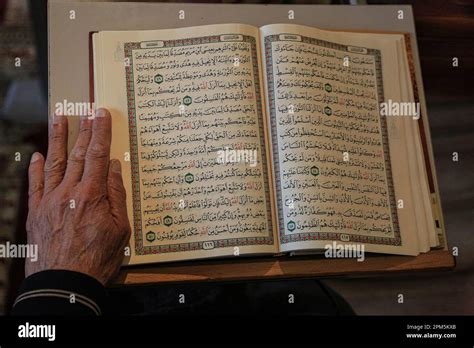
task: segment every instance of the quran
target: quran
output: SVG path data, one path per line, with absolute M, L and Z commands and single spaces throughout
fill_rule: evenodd
M 421 115 L 408 34 L 331 31 L 297 25 L 275 24 L 258 27 L 240 24 L 221 24 L 166 30 L 126 31 L 100 31 L 92 35 L 94 104 L 109 109 L 112 115 L 112 139 L 111 158 L 121 159 L 132 235 L 126 265 L 217 257 L 320 253 L 336 246 L 373 253 L 416 255 L 445 245 L 441 211 L 433 186 L 433 180 L 426 148 L 432 144 L 420 125 L 426 115 Z

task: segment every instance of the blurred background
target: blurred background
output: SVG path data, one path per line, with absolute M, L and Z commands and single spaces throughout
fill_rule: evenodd
M 449 246 L 459 248 L 455 271 L 324 279 L 321 284 L 335 290 L 347 300 L 357 314 L 365 315 L 390 314 L 447 315 L 474 314 L 474 67 L 474 0 L 432 1 L 329 1 L 199 1 L 195 2 L 309 4 L 411 4 L 413 8 L 433 145 Z M 26 243 L 25 224 L 27 213 L 27 168 L 30 156 L 35 150 L 46 154 L 47 140 L 47 61 L 47 0 L 0 0 L 0 244 L 7 242 Z M 223 291 L 242 296 L 260 296 L 270 309 L 273 298 L 266 296 L 271 287 L 273 296 L 289 288 L 298 289 L 316 304 L 321 288 L 312 280 L 283 281 L 218 284 L 185 285 L 180 288 L 190 288 L 218 308 Z M 19 284 L 24 277 L 22 260 L 0 259 L 0 314 L 8 312 Z M 138 308 L 145 308 L 143 298 L 165 298 L 174 288 L 167 286 L 137 289 L 133 295 L 127 290 L 117 290 L 112 295 L 118 302 L 126 296 L 142 303 L 127 310 L 132 314 L 140 314 Z M 175 313 L 165 300 L 151 302 L 148 312 Z M 327 312 L 327 308 L 310 307 L 309 313 L 318 314 Z M 404 293 L 405 304 L 396 304 L 397 296 Z M 459 162 L 452 162 L 452 152 L 459 152 Z M 453 56 L 459 59 L 459 67 L 452 67 Z

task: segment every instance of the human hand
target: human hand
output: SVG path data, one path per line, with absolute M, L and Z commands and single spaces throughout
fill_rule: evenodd
M 26 229 L 29 244 L 38 244 L 38 261 L 26 260 L 25 269 L 26 277 L 39 271 L 55 269 L 77 271 L 93 277 L 105 285 L 117 274 L 123 260 L 125 247 L 129 240 L 131 231 L 126 208 L 126 195 L 122 180 L 120 163 L 117 159 L 109 162 L 111 139 L 111 117 L 107 109 L 99 109 L 93 120 L 84 118 L 80 122 L 80 132 L 73 149 L 67 159 L 67 147 L 68 127 L 67 118 L 63 116 L 54 116 L 54 121 L 50 129 L 47 160 L 39 153 L 33 153 L 29 168 L 29 210 Z

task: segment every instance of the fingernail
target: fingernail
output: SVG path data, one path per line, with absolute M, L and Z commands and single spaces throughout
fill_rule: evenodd
M 40 159 L 40 154 L 36 152 L 34 153 L 33 154 L 31 158 L 30 161 L 31 164 L 34 163 Z
M 116 160 L 112 160 L 111 163 L 111 167 L 112 171 L 119 173 L 121 173 L 121 165 L 120 161 Z
M 106 110 L 102 108 L 98 109 L 95 113 L 95 117 L 105 117 L 106 115 Z

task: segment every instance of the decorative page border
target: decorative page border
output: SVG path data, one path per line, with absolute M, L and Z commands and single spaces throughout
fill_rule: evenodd
M 268 98 L 270 111 L 270 120 L 274 170 L 275 174 L 276 190 L 279 220 L 279 238 L 281 244 L 313 240 L 341 240 L 341 235 L 345 236 L 344 242 L 353 242 L 400 246 L 402 242 L 399 227 L 397 211 L 391 166 L 386 118 L 380 118 L 387 183 L 389 193 L 390 209 L 392 220 L 392 224 L 395 237 L 386 237 L 366 236 L 335 232 L 312 232 L 296 233 L 286 236 L 284 223 L 280 168 L 275 105 L 275 93 L 273 71 L 272 42 L 278 41 L 289 42 L 288 40 L 281 40 L 279 35 L 288 35 L 288 33 L 281 33 L 267 36 L 264 38 L 265 56 L 267 71 Z M 379 104 L 383 102 L 384 98 L 381 55 L 380 50 L 376 49 L 365 48 L 366 52 L 364 55 L 373 55 L 376 66 L 376 78 Z M 343 45 L 300 35 L 297 35 L 301 38 L 301 42 L 338 50 L 350 53 L 355 53 L 348 50 L 349 45 Z
M 262 151 L 262 162 L 267 213 L 267 224 L 269 235 L 265 237 L 253 237 L 231 238 L 217 240 L 149 246 L 143 246 L 141 203 L 138 144 L 137 143 L 137 131 L 135 109 L 135 99 L 132 50 L 149 49 L 141 47 L 141 42 L 126 42 L 124 46 L 125 57 L 129 59 L 125 68 L 126 72 L 127 101 L 129 124 L 130 157 L 132 181 L 133 220 L 136 255 L 146 255 L 164 253 L 192 251 L 239 246 L 262 245 L 274 245 L 272 215 L 271 211 L 270 188 L 268 180 L 268 174 L 266 152 Z M 261 150 L 265 148 L 265 143 L 261 93 L 256 41 L 254 37 L 240 34 L 225 34 L 173 40 L 159 40 L 164 42 L 163 48 L 187 46 L 225 42 L 248 42 L 251 46 L 251 53 L 254 77 L 255 91 Z M 222 35 L 238 35 L 243 38 L 239 41 L 221 41 Z M 204 248 L 204 244 L 213 242 L 213 248 Z

